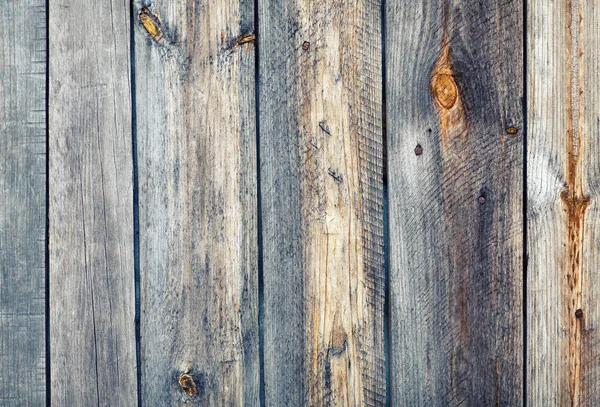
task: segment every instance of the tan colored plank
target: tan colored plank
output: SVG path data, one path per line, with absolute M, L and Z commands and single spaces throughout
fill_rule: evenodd
M 50 2 L 50 32 L 49 169 L 50 321 L 51 403 L 57 406 L 90 406 L 94 405 L 133 406 L 137 404 L 134 267 L 131 106 L 129 5 L 124 2 L 101 2 L 93 4 L 79 0 Z
M 38 0 L 4 2 L 0 7 L 0 406 L 44 405 L 46 398 L 45 291 L 46 191 L 46 113 L 45 109 L 46 69 L 46 3 Z
M 529 117 L 528 168 L 528 227 L 529 233 L 528 300 L 528 405 L 597 406 L 600 402 L 600 337 L 597 331 L 600 315 L 598 272 L 598 239 L 600 235 L 598 165 L 599 115 L 597 106 L 600 96 L 598 90 L 600 58 L 598 47 L 600 12 L 595 1 L 585 0 L 550 2 L 530 0 L 528 4 L 528 109 Z
M 141 396 L 143 405 L 259 406 L 257 196 L 257 165 L 256 160 L 253 2 L 237 0 L 216 0 L 208 2 L 177 1 L 135 2 L 136 105 L 139 184 L 141 339 Z
M 383 177 L 381 32 L 380 2 L 367 0 L 350 3 L 331 1 L 297 0 L 285 2 L 267 0 L 259 2 L 261 196 L 264 255 L 264 366 L 266 405 L 362 405 L 367 406 L 386 405 L 383 332 L 384 282 L 383 237 Z
M 429 0 L 420 2 L 392 1 L 386 4 L 387 111 L 390 253 L 390 306 L 391 404 L 395 406 L 515 406 L 523 404 L 523 285 L 523 126 L 523 10 L 521 1 Z

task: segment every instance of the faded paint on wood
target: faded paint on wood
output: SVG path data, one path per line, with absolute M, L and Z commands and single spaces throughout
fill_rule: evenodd
M 388 2 L 386 8 L 386 51 L 390 256 L 390 313 L 391 403 L 399 406 L 518 405 L 523 402 L 522 258 L 523 254 L 523 108 L 522 5 L 520 1 L 454 1 L 429 0 L 420 2 Z
M 383 331 L 385 286 L 383 248 L 383 169 L 381 34 L 380 2 L 367 0 L 346 4 L 333 1 L 294 0 L 285 2 L 267 0 L 259 2 L 261 199 L 264 267 L 264 367 L 266 405 L 385 405 L 385 367 Z
M 135 2 L 135 21 L 136 101 L 139 186 L 141 337 L 141 396 L 143 405 L 259 406 L 259 375 L 257 185 L 257 165 L 256 160 L 253 1 L 219 0 L 199 3 L 179 0 L 174 2 Z
M 598 46 L 600 13 L 595 2 L 587 0 L 548 2 L 529 0 L 528 5 L 528 75 L 527 79 L 529 132 L 527 165 L 528 177 L 528 293 L 527 404 L 532 405 L 593 406 L 600 405 L 600 337 L 597 332 L 600 313 L 598 274 L 600 225 L 598 202 L 600 184 L 597 165 L 600 135 L 600 116 L 598 112 L 600 53 Z
M 76 0 L 63 3 L 59 1 L 50 3 L 49 16 L 50 28 L 49 165 L 50 323 L 51 403 L 58 406 L 89 406 L 93 405 L 136 406 L 137 400 L 133 236 L 131 94 L 130 67 L 130 16 L 128 2 L 100 2 L 91 6 L 89 2 Z
M 42 405 L 46 402 L 45 343 L 45 252 L 46 230 L 46 112 L 45 108 L 46 60 L 46 3 L 38 0 L 6 2 L 0 8 L 0 406 Z

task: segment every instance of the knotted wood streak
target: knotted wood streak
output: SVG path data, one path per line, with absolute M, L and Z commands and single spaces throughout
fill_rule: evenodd
M 430 89 L 437 108 L 438 113 L 441 124 L 440 128 L 443 142 L 465 133 L 468 127 L 467 115 L 462 101 L 460 97 L 459 87 L 456 81 L 452 66 L 452 62 L 450 56 L 450 42 L 448 32 L 448 23 L 447 18 L 444 21 L 444 38 L 441 50 L 438 58 L 431 72 L 430 85 Z

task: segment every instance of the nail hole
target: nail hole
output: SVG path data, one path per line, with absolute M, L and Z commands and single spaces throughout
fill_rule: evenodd
M 578 309 L 575 311 L 575 315 L 577 319 L 582 318 L 583 314 L 583 313 L 582 309 Z
M 418 156 L 419 156 L 423 153 L 423 149 L 421 145 L 419 144 L 418 143 L 414 150 L 415 154 Z
M 307 41 L 304 41 L 302 45 L 302 49 L 305 51 L 307 51 L 309 49 L 310 45 L 311 44 Z

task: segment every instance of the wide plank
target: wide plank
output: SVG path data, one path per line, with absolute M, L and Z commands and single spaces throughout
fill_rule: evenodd
M 49 118 L 49 199 L 51 403 L 57 406 L 90 406 L 94 405 L 137 406 L 137 379 L 136 362 L 132 142 L 130 59 L 130 8 L 128 3 L 107 1 L 92 4 L 82 0 L 59 1 L 49 2 L 50 61 Z
M 385 276 L 383 246 L 383 171 L 381 2 L 377 0 L 362 0 L 348 3 L 330 0 L 264 0 L 259 2 L 260 120 L 259 134 L 264 291 L 264 372 L 265 406 L 314 406 L 345 405 L 380 406 L 386 404 L 386 379 L 384 345 Z
M 46 248 L 46 2 L 38 0 L 23 0 L 3 3 L 0 7 L 0 406 L 40 406 L 46 403 L 45 255 Z
M 528 51 L 527 88 L 529 137 L 527 150 L 528 196 L 528 278 L 527 283 L 528 313 L 527 373 L 528 379 L 527 405 L 600 406 L 600 301 L 600 285 L 598 277 L 600 226 L 600 171 L 598 164 L 600 149 L 600 114 L 599 110 L 600 54 L 597 43 L 600 36 L 600 10 L 594 0 L 577 0 L 562 2 L 528 0 Z
M 143 405 L 259 406 L 259 380 L 257 178 L 255 116 L 255 45 L 253 0 L 213 0 L 209 2 L 169 1 L 146 2 L 134 2 L 135 40 L 136 115 L 139 192 L 141 399 Z
M 520 405 L 523 401 L 523 272 L 523 150 L 524 144 L 523 99 L 523 10 L 521 1 L 423 0 L 416 2 L 399 1 L 386 3 L 386 72 L 390 253 L 390 312 L 391 402 L 398 406 L 471 406 Z

